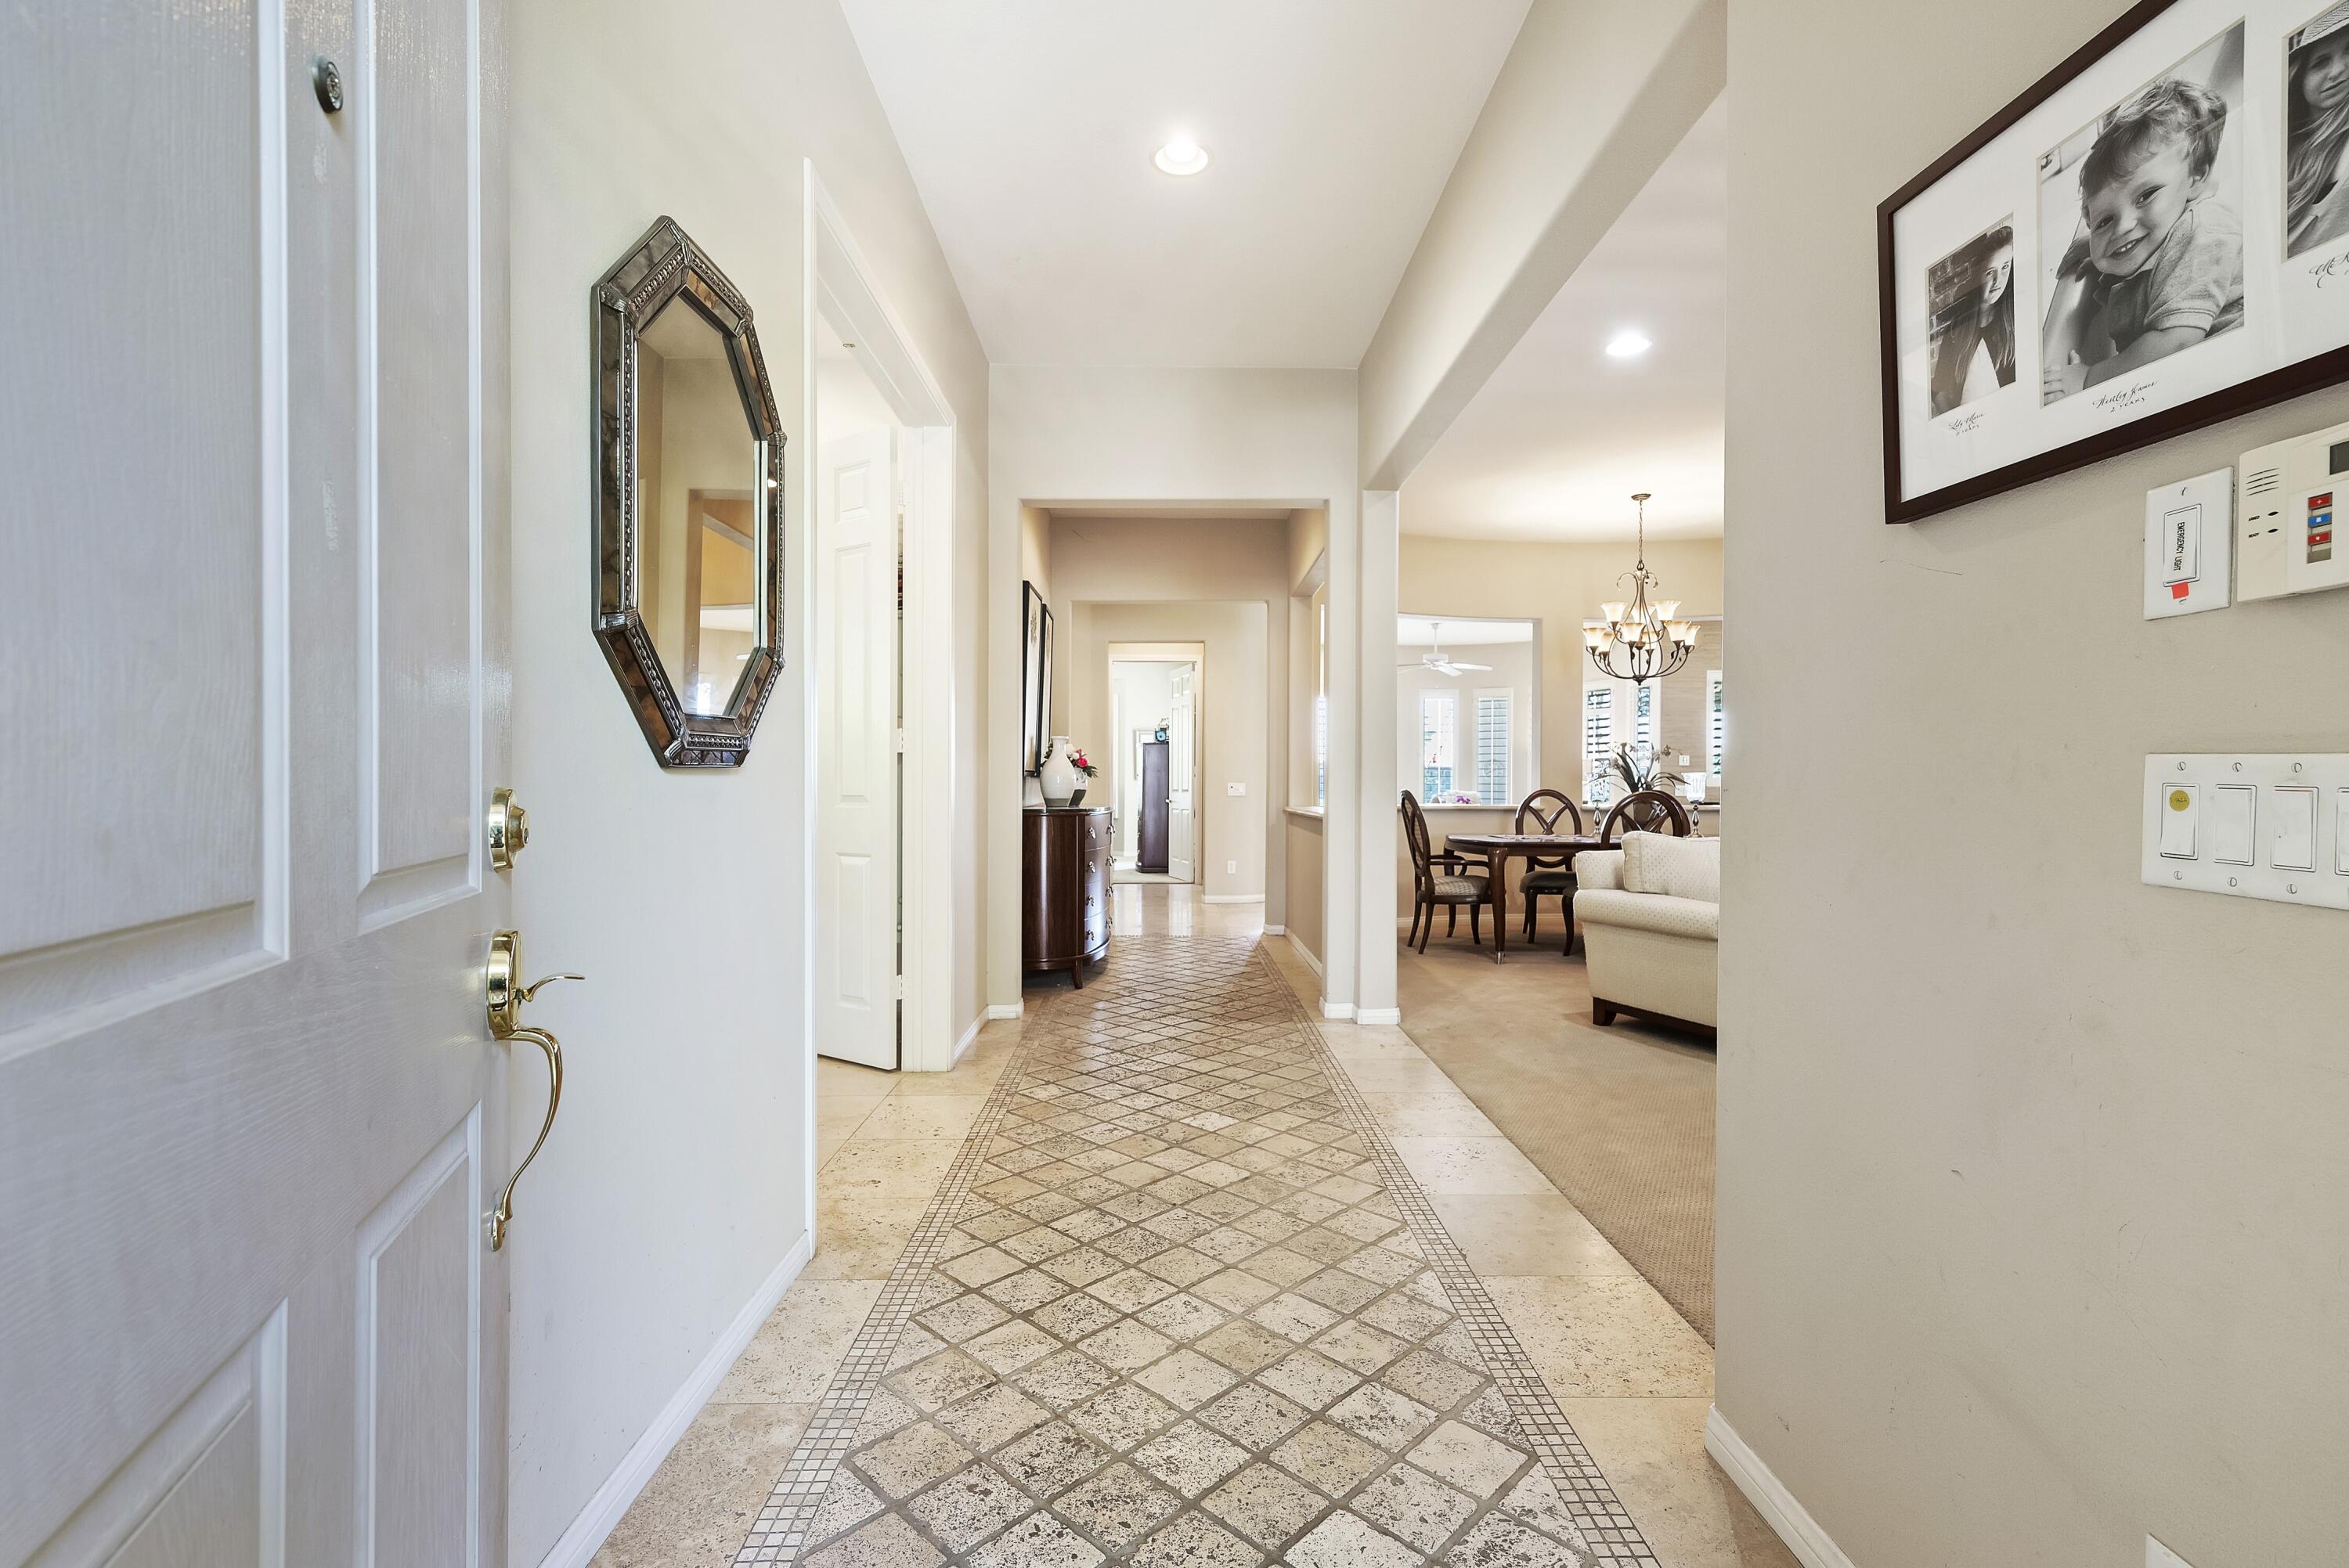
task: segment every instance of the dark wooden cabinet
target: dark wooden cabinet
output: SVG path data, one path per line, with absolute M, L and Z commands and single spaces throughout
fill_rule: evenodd
M 1084 965 L 1104 958 L 1112 934 L 1110 875 L 1112 816 L 1105 808 L 1027 809 L 1023 814 L 1023 963 L 1030 973 L 1069 968 L 1078 987 L 1082 985 Z
M 1164 741 L 1144 743 L 1141 748 L 1141 767 L 1136 825 L 1138 831 L 1136 868 L 1140 871 L 1164 873 L 1169 870 L 1170 746 Z

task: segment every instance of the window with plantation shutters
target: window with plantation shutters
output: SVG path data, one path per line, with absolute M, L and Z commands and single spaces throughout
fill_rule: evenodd
M 1710 670 L 1706 678 L 1706 720 L 1707 769 L 1717 786 L 1723 770 L 1724 731 L 1724 713 L 1723 698 L 1723 671 Z
M 1430 801 L 1446 800 L 1454 789 L 1457 744 L 1457 696 L 1451 691 L 1427 690 L 1421 694 L 1422 800 Z
M 1513 800 L 1510 774 L 1512 703 L 1509 690 L 1479 690 L 1475 695 L 1475 792 L 1479 804 L 1507 804 Z
M 1582 741 L 1584 804 L 1594 809 L 1604 809 L 1611 801 L 1610 763 L 1615 745 L 1615 686 L 1608 683 L 1598 683 L 1585 686 Z

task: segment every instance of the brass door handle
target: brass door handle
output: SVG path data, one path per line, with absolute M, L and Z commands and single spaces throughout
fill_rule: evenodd
M 558 1111 L 564 1078 L 564 1063 L 559 1040 L 548 1031 L 519 1023 L 520 1009 L 545 986 L 558 981 L 581 981 L 585 976 L 572 972 L 549 975 L 526 985 L 519 985 L 519 932 L 509 930 L 493 933 L 485 973 L 485 1010 L 492 1036 L 501 1040 L 523 1040 L 537 1046 L 545 1056 L 550 1074 L 550 1091 L 544 1117 L 535 1140 L 512 1173 L 488 1222 L 492 1251 L 501 1251 L 512 1213 L 512 1200 L 517 1183 L 545 1141 Z

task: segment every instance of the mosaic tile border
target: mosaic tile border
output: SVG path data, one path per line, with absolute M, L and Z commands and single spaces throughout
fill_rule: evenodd
M 1402 1220 L 1455 1306 L 1458 1315 L 1596 1563 L 1613 1568 L 1660 1568 L 1659 1560 L 1567 1418 L 1330 1046 L 1318 1023 L 1257 938 L 1172 937 L 1195 948 L 1226 948 L 1271 981 L 1285 1004 L 1288 1026 L 1310 1041 L 1309 1056 L 1363 1143 Z M 963 1141 L 934 1201 L 926 1211 L 736 1557 L 737 1566 L 792 1563 L 804 1547 L 818 1511 L 839 1472 L 913 1313 L 921 1305 L 921 1283 L 934 1266 L 969 1200 L 974 1181 L 1026 1076 L 1030 1048 L 1019 1047 Z
M 738 1566 L 790 1563 L 804 1545 L 809 1526 L 843 1464 L 910 1315 L 920 1305 L 920 1283 L 936 1264 L 1024 1075 L 1026 1051 L 1016 1051 L 976 1118 L 930 1206 L 926 1210 L 795 1449 L 733 1561 Z

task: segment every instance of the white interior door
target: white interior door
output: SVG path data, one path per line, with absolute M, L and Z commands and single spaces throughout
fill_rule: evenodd
M 898 971 L 897 773 L 898 528 L 894 430 L 883 428 L 823 442 L 819 450 L 815 648 L 819 649 L 817 1011 L 818 1051 L 824 1055 L 891 1070 L 899 1066 L 896 986 Z
M 495 0 L 219 0 L 202 5 L 56 5 L 0 25 L 0 271 L 38 295 L 0 321 L 0 458 L 11 485 L 10 569 L 0 576 L 0 1565 L 475 1564 L 500 1561 L 503 1525 L 504 1281 L 482 1223 L 506 1173 L 505 1050 L 487 1037 L 480 984 L 487 938 L 509 903 L 481 841 L 485 804 L 506 766 L 503 187 L 497 118 L 481 112 Z M 336 62 L 344 105 L 329 113 L 312 86 L 313 56 Z
M 1196 665 L 1177 665 L 1173 673 L 1169 740 L 1168 874 L 1178 882 L 1195 882 L 1195 696 L 1194 691 Z

